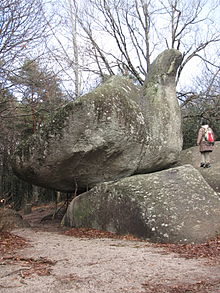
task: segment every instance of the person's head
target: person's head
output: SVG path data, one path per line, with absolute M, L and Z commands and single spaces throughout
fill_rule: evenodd
M 209 123 L 207 119 L 202 119 L 201 124 L 202 125 L 209 125 Z

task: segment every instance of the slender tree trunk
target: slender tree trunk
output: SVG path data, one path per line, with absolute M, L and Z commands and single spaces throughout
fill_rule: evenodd
M 72 32 L 72 39 L 74 58 L 74 66 L 75 84 L 75 93 L 76 97 L 80 96 L 81 89 L 80 82 L 79 62 L 79 56 L 77 38 L 77 19 L 76 12 L 77 14 L 77 9 L 76 4 L 74 8 L 73 5 L 72 0 L 69 0 L 70 12 L 70 16 Z

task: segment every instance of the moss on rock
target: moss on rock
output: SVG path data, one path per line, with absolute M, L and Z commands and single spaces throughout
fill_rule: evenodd
M 83 227 L 85 222 L 87 227 L 102 229 L 120 234 L 132 234 L 139 237 L 148 238 L 153 242 L 174 243 L 181 243 L 202 242 L 210 238 L 215 236 L 216 232 L 220 232 L 220 201 L 218 196 L 205 181 L 198 171 L 188 164 L 181 167 L 170 169 L 155 173 L 133 176 L 121 180 L 116 182 L 103 183 L 74 199 L 69 208 L 66 216 L 66 224 L 70 224 L 75 227 Z M 80 215 L 80 212 L 83 212 L 84 217 L 80 219 L 76 214 Z M 85 202 L 90 209 L 84 210 Z

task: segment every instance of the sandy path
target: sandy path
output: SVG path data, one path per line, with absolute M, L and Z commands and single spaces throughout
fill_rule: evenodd
M 220 292 L 220 269 L 217 265 L 208 263 L 204 260 L 191 259 L 187 260 L 172 253 L 166 254 L 162 248 L 156 248 L 149 244 L 142 242 L 112 239 L 82 239 L 59 234 L 52 232 L 36 231 L 30 229 L 20 229 L 13 231 L 13 233 L 26 239 L 30 240 L 30 246 L 18 251 L 19 256 L 39 260 L 45 258 L 49 260 L 56 261 L 56 264 L 51 266 L 51 274 L 44 276 L 39 276 L 35 273 L 25 278 L 23 273 L 28 268 L 28 264 L 18 264 L 14 265 L 4 264 L 0 264 L 0 292 L 9 293 L 61 293 L 73 292 L 84 293 L 98 293 L 102 292 L 109 293 L 140 293 L 145 292 L 170 293 L 201 292 L 216 293 Z M 202 282 L 207 282 L 214 285 L 208 286 L 203 292 L 199 289 L 196 291 L 185 291 L 189 287 Z M 182 291 L 178 291 L 177 287 L 182 286 Z

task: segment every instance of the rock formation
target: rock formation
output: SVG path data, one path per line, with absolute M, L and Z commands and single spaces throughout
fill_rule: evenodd
M 116 180 L 135 174 L 155 171 L 170 167 L 176 160 L 182 147 L 181 118 L 175 91 L 175 79 L 176 71 L 181 61 L 181 55 L 179 51 L 172 49 L 162 52 L 150 67 L 149 75 L 143 88 L 135 86 L 129 78 L 114 76 L 92 92 L 85 95 L 61 109 L 41 131 L 19 146 L 14 158 L 13 168 L 16 175 L 32 184 L 64 191 L 84 190 L 92 187 L 101 182 Z
M 220 142 L 216 141 L 215 144 L 213 152 L 210 154 L 211 162 L 211 168 L 200 168 L 201 156 L 197 146 L 189 148 L 185 150 L 181 151 L 180 156 L 178 161 L 178 165 L 190 164 L 195 168 L 199 170 L 199 171 L 207 182 L 215 191 L 220 192 Z
M 149 174 L 137 175 L 122 179 L 117 182 L 108 182 L 100 184 L 89 191 L 78 196 L 71 203 L 63 220 L 63 224 L 76 227 L 87 227 L 110 231 L 120 234 L 132 234 L 155 242 L 170 243 L 181 243 L 202 242 L 217 235 L 215 234 L 220 231 L 220 200 L 219 196 L 206 182 L 197 170 L 190 165 L 187 165 Z
M 145 154 L 140 162 L 137 173 L 141 173 L 140 171 L 146 172 L 146 165 L 147 167 L 147 172 L 161 170 L 170 166 L 170 163 L 175 162 L 177 155 L 182 148 L 181 115 L 179 105 L 176 96 L 176 88 L 175 79 L 176 73 L 182 58 L 180 52 L 173 50 L 166 50 L 157 57 L 155 61 L 151 64 L 148 75 L 143 88 L 143 96 L 140 103 L 143 115 L 144 115 L 150 139 L 149 142 L 144 145 L 143 152 Z
M 72 201 L 63 220 L 64 224 L 76 227 L 89 227 L 106 230 L 120 234 L 130 233 L 156 242 L 181 243 L 202 242 L 216 235 L 220 230 L 220 202 L 219 195 L 206 183 L 211 182 L 210 175 L 206 182 L 198 170 L 190 165 L 170 168 L 176 163 L 182 148 L 181 114 L 176 97 L 175 76 L 182 57 L 179 51 L 173 49 L 162 52 L 151 65 L 149 69 L 149 73 L 143 87 L 136 86 L 131 80 L 125 77 L 113 76 L 100 86 L 91 92 L 68 104 L 57 112 L 42 130 L 20 144 L 14 156 L 13 163 L 13 169 L 16 175 L 32 184 L 63 191 L 76 191 L 81 194 Z M 194 163 L 193 155 L 187 163 L 181 154 L 179 164 Z M 215 190 L 220 187 L 213 183 Z M 189 149 L 185 155 L 189 157 Z
M 21 215 L 14 210 L 6 208 L 0 208 L 0 232 L 5 231 L 10 231 L 16 228 L 30 227 L 30 225 L 27 221 L 23 219 Z

